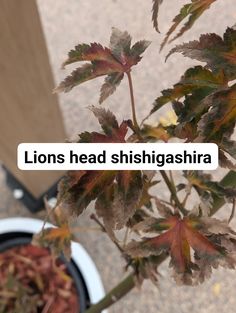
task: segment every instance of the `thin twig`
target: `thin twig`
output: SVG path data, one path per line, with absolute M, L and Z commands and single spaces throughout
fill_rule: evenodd
M 228 223 L 230 223 L 233 218 L 235 214 L 235 209 L 236 203 L 234 198 L 233 200 L 233 204 L 231 214 L 229 218 Z
M 91 214 L 90 217 L 93 220 L 100 226 L 102 231 L 107 234 L 107 231 L 103 224 L 101 223 L 95 214 Z M 119 245 L 117 241 L 116 241 L 111 238 L 113 242 L 121 253 L 123 254 L 124 252 L 120 245 Z
M 130 71 L 128 72 L 126 72 L 128 78 L 130 94 L 131 102 L 132 114 L 132 118 L 134 126 L 136 129 L 140 129 L 139 128 L 136 116 L 135 102 L 134 97 L 134 93 L 133 88 L 132 79 Z
M 175 184 L 172 171 L 170 169 L 169 172 L 171 182 L 175 189 L 176 190 Z
M 175 187 L 169 179 L 165 171 L 161 170 L 160 172 L 169 190 L 171 194 L 171 196 L 179 210 L 183 215 L 187 215 L 188 211 L 184 208 L 178 198 Z
M 128 239 L 129 232 L 129 228 L 127 227 L 125 231 L 125 233 L 123 241 L 123 246 L 126 246 Z
M 42 313 L 48 313 L 55 299 L 53 298 L 55 297 L 50 297 L 44 307 Z
M 189 192 L 186 192 L 186 194 L 181 204 L 182 204 L 183 207 L 187 206 L 186 205 L 186 203 L 188 199 L 191 194 L 191 191 L 187 191 Z

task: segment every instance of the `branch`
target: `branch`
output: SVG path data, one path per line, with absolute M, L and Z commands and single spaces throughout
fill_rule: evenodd
M 123 297 L 130 291 L 134 288 L 135 284 L 134 279 L 134 274 L 132 273 L 123 280 L 114 288 L 101 300 L 97 303 L 93 305 L 88 309 L 84 312 L 87 313 L 101 313 L 102 311 L 115 303 Z
M 171 194 L 171 196 L 179 210 L 183 215 L 187 215 L 188 212 L 183 206 L 179 200 L 177 194 L 175 186 L 172 184 L 167 175 L 165 171 L 161 170 L 160 173 L 162 176 Z

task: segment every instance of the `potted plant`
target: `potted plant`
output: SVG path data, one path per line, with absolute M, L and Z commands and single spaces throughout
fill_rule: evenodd
M 0 270 L 1 283 L 0 290 L 0 312 L 27 312 L 31 313 L 36 312 L 74 313 L 83 312 L 91 303 L 95 303 L 104 296 L 104 291 L 101 280 L 94 263 L 83 247 L 79 243 L 72 242 L 70 251 L 71 257 L 70 261 L 62 254 L 58 260 L 47 248 L 36 245 L 32 245 L 32 237 L 43 229 L 48 230 L 57 230 L 51 224 L 32 218 L 20 218 L 8 218 L 0 220 L 0 261 L 1 265 Z
M 100 105 L 113 93 L 126 76 L 129 87 L 131 114 L 127 114 L 127 119 L 119 123 L 113 113 L 99 106 L 89 108 L 98 120 L 101 130 L 79 134 L 79 143 L 126 143 L 169 142 L 176 140 L 187 142 L 206 142 L 218 144 L 220 166 L 226 168 L 227 174 L 219 181 L 203 171 L 180 171 L 177 179 L 172 172 L 159 171 L 155 172 L 137 171 L 69 171 L 59 184 L 57 203 L 54 209 L 66 214 L 63 224 L 57 220 L 58 229 L 68 229 L 69 216 L 80 216 L 90 203 L 94 204 L 95 212 L 92 217 L 102 231 L 106 233 L 122 254 L 128 273 L 126 277 L 101 300 L 87 308 L 86 313 L 98 313 L 115 303 L 137 285 L 140 286 L 145 279 L 149 279 L 156 284 L 160 278 L 158 274 L 158 267 L 164 260 L 169 260 L 174 279 L 179 284 L 195 285 L 201 283 L 211 275 L 212 269 L 221 266 L 234 269 L 236 264 L 236 241 L 235 232 L 229 225 L 235 213 L 236 178 L 234 161 L 236 157 L 235 142 L 232 137 L 236 120 L 236 65 L 235 61 L 236 31 L 234 27 L 228 27 L 223 37 L 216 34 L 204 34 L 197 40 L 176 46 L 167 54 L 167 59 L 174 53 L 181 53 L 185 56 L 202 62 L 201 66 L 193 66 L 184 73 L 179 82 L 159 95 L 150 108 L 150 114 L 141 122 L 137 120 L 134 90 L 131 71 L 133 67 L 141 61 L 143 52 L 150 46 L 150 41 L 142 40 L 131 45 L 131 37 L 127 32 L 113 28 L 109 48 L 97 43 L 87 44 L 79 44 L 69 52 L 63 66 L 83 61 L 87 62 L 76 69 L 56 87 L 55 92 L 66 92 L 83 83 L 100 76 L 106 76 L 99 99 Z M 217 0 L 193 0 L 184 6 L 176 17 L 162 44 L 161 49 L 168 43 L 176 39 L 193 26 L 194 22 Z M 68 232 L 59 231 L 56 236 L 48 236 L 50 230 L 43 229 L 37 236 L 37 242 L 57 250 L 60 242 L 60 250 L 68 251 Z M 172 104 L 172 119 L 166 123 L 151 124 L 149 117 L 168 103 Z M 224 221 L 213 217 L 227 201 L 232 207 L 228 220 Z M 153 0 L 153 18 L 154 28 L 158 31 L 157 16 L 162 0 Z M 167 198 L 152 189 L 161 182 L 165 184 L 170 194 Z M 185 19 L 187 20 L 178 33 L 174 33 Z M 120 230 L 124 231 L 125 235 L 122 239 Z

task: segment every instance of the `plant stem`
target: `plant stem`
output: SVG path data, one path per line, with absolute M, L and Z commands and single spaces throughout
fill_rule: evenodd
M 135 106 L 134 95 L 132 80 L 131 73 L 130 71 L 128 72 L 126 72 L 128 78 L 130 94 L 131 102 L 132 114 L 132 118 L 134 126 L 137 129 L 139 129 L 138 122 L 137 122 Z
M 112 241 L 116 246 L 121 253 L 125 252 L 123 250 L 118 243 L 119 242 L 117 242 L 111 238 L 107 232 L 105 227 L 104 226 L 99 220 L 96 216 L 95 214 L 91 214 L 90 217 L 93 220 L 99 225 L 102 231 L 103 232 L 107 234 Z
M 87 313 L 99 313 L 110 306 L 115 303 L 123 297 L 130 291 L 134 288 L 135 284 L 134 279 L 134 275 L 133 273 L 129 275 L 123 280 L 113 289 L 101 300 L 97 303 L 93 305 L 88 309 L 84 312 Z
M 186 215 L 188 212 L 183 206 L 179 200 L 177 195 L 175 186 L 172 184 L 165 171 L 161 170 L 160 172 L 169 190 L 171 194 L 172 198 L 174 201 L 180 212 L 184 215 Z

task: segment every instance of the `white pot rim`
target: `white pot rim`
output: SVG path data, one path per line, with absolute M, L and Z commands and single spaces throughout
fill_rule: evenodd
M 90 300 L 92 304 L 96 303 L 104 297 L 105 293 L 103 285 L 100 276 L 96 267 L 93 261 L 89 255 L 83 247 L 78 243 L 72 242 L 72 259 L 79 269 L 86 285 Z M 33 218 L 20 217 L 0 219 L 0 234 L 3 234 L 13 232 L 21 232 L 33 234 L 38 233 L 42 228 L 44 222 L 41 220 Z M 53 227 L 53 225 L 49 223 L 46 223 L 45 227 Z M 103 311 L 103 313 L 107 313 L 107 311 Z

